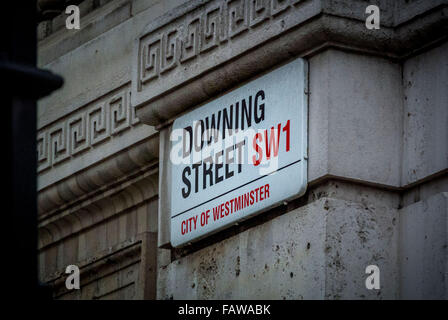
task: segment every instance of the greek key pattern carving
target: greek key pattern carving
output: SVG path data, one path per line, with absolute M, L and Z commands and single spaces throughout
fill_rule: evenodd
M 304 0 L 220 0 L 210 2 L 192 13 L 187 14 L 176 20 L 171 26 L 160 31 L 151 32 L 141 38 L 139 46 L 139 54 L 138 79 L 137 90 L 141 91 L 143 87 L 156 80 L 162 75 L 189 61 L 193 60 L 199 55 L 213 50 L 220 46 L 225 45 L 234 38 L 251 29 L 257 28 L 263 24 L 273 20 L 283 13 L 294 9 L 295 5 Z
M 130 100 L 130 87 L 126 86 L 96 101 L 89 104 L 70 115 L 61 119 L 54 123 L 38 131 L 37 138 L 38 173 L 42 172 L 60 164 L 94 148 L 98 145 L 106 143 L 127 130 L 139 124 L 139 121 L 135 114 L 135 110 L 131 107 Z

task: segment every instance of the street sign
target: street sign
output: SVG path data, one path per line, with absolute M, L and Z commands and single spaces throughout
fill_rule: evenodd
M 297 59 L 231 91 L 176 119 L 173 125 L 171 136 L 170 168 L 171 212 L 171 243 L 175 248 L 195 241 L 269 209 L 287 200 L 301 196 L 305 193 L 307 184 L 307 63 L 302 59 Z

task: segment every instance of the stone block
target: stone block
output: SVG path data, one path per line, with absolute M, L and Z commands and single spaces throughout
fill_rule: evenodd
M 404 102 L 404 131 L 403 154 L 403 179 L 402 184 L 406 185 L 414 183 L 440 171 L 448 169 L 448 42 L 438 47 L 409 59 L 404 63 L 403 70 Z
M 79 6 L 80 12 L 80 29 L 66 29 L 66 20 L 69 15 L 65 13 L 65 9 L 57 16 L 48 22 L 51 28 L 48 35 L 43 34 L 43 38 L 39 45 L 39 64 L 47 64 L 59 57 L 91 40 L 124 21 L 130 18 L 131 4 L 132 0 L 115 0 L 102 6 L 97 11 L 95 7 L 95 1 L 91 0 L 81 2 Z
M 402 108 L 401 69 L 399 65 L 382 58 L 349 53 L 337 50 L 328 50 L 312 57 L 309 62 L 310 67 L 309 134 L 309 182 L 317 180 L 326 175 L 331 175 L 356 180 L 396 187 L 400 187 L 400 175 L 402 120 Z
M 388 299 L 396 297 L 398 291 L 397 276 L 397 210 L 387 207 L 375 207 L 360 203 L 324 197 L 309 204 L 289 212 L 261 225 L 251 228 L 232 237 L 185 256 L 159 269 L 158 286 L 158 299 L 329 299 L 352 298 Z M 377 264 L 382 272 L 383 287 L 379 290 L 367 290 L 365 286 L 365 267 L 371 264 Z
M 394 299 L 398 298 L 399 285 L 398 280 L 398 236 L 399 226 L 398 211 L 383 204 L 376 205 L 365 203 L 332 199 L 327 199 L 324 209 L 328 210 L 326 218 L 325 260 L 326 266 L 325 299 Z M 380 289 L 367 289 L 365 283 L 367 276 L 366 267 L 370 265 L 376 265 L 380 272 Z
M 448 240 L 448 192 L 442 192 L 431 197 L 426 200 L 415 203 L 400 210 L 400 299 L 448 299 L 448 256 L 447 252 Z

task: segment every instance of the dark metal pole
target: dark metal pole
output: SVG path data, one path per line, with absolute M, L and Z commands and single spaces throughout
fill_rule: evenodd
M 16 297 L 25 298 L 48 297 L 38 284 L 37 269 L 37 208 L 36 185 L 36 99 L 48 94 L 61 86 L 63 82 L 62 78 L 49 72 L 36 68 L 37 41 L 36 36 L 37 23 L 36 16 L 36 1 L 7 1 L 1 4 L 1 28 L 3 35 L 0 45 L 0 73 L 2 80 L 2 93 L 6 132 L 6 156 L 7 162 L 3 170 L 6 176 L 6 190 L 3 203 L 8 205 L 3 213 L 3 226 L 5 238 L 3 242 L 4 252 L 2 262 L 9 272 L 3 275 L 10 291 Z

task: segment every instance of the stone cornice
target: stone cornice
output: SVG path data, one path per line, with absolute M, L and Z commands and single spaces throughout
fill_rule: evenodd
M 141 235 L 134 238 L 131 238 L 125 241 L 98 253 L 95 255 L 85 260 L 77 262 L 77 265 L 80 269 L 82 275 L 81 279 L 83 287 L 103 277 L 115 269 L 122 268 L 128 265 L 138 263 L 141 259 L 141 252 L 142 242 Z M 51 284 L 55 295 L 59 296 L 69 292 L 65 287 L 65 282 L 67 274 L 65 274 L 65 270 L 58 270 L 55 273 L 48 275 L 43 279 L 41 279 L 44 283 Z
M 81 232 L 114 216 L 135 208 L 156 197 L 158 193 L 158 134 L 128 149 L 124 150 L 113 157 L 85 170 L 81 173 L 69 177 L 40 192 L 38 196 L 38 217 L 39 249 L 54 245 L 66 238 Z
M 153 135 L 145 140 L 119 152 L 113 156 L 88 168 L 77 174 L 73 174 L 65 178 L 45 189 L 40 191 L 38 195 L 38 209 L 39 219 L 44 219 L 58 212 L 74 206 L 81 201 L 92 198 L 97 194 L 124 183 L 137 175 L 140 175 L 157 164 L 159 148 L 158 139 L 158 135 Z
M 49 246 L 53 246 L 66 238 L 71 237 L 82 232 L 115 216 L 136 208 L 157 197 L 158 177 L 158 170 L 154 169 L 142 175 L 137 177 L 125 184 L 102 193 L 91 199 L 85 200 L 73 207 L 62 210 L 53 215 L 40 219 L 38 224 L 39 244 L 39 250 L 42 250 Z
M 135 43 L 134 52 L 132 90 L 132 103 L 140 120 L 146 124 L 162 126 L 183 112 L 278 64 L 297 56 L 307 56 L 329 47 L 337 47 L 400 59 L 432 43 L 446 40 L 448 8 L 447 1 L 435 1 L 421 5 L 414 3 L 380 1 L 380 7 L 384 20 L 380 30 L 368 30 L 365 26 L 365 3 L 343 0 L 346 5 L 337 5 L 337 11 L 333 10 L 333 2 L 324 0 L 267 0 L 259 1 L 243 0 L 209 1 L 197 0 L 189 2 L 148 25 Z

